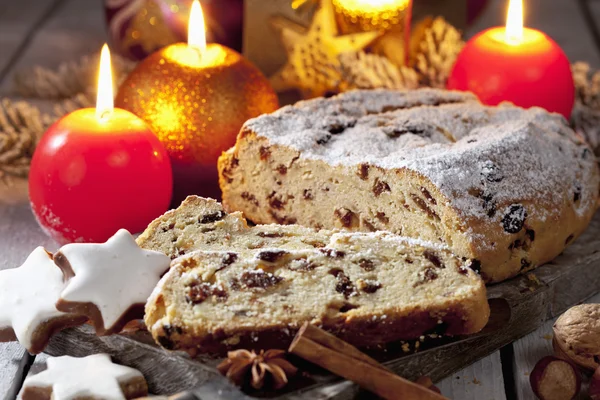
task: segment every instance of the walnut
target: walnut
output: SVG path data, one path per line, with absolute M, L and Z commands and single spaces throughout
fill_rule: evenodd
M 558 318 L 553 327 L 554 334 L 553 345 L 557 356 L 568 359 L 582 367 L 590 370 L 594 370 L 600 366 L 600 304 L 583 304 L 571 308 Z

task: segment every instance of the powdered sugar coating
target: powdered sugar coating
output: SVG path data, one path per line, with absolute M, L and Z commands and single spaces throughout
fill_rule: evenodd
M 336 243 L 343 243 L 347 241 L 358 240 L 362 238 L 373 239 L 374 242 L 386 242 L 395 243 L 397 247 L 421 247 L 444 251 L 452 251 L 446 244 L 440 243 L 435 243 L 420 239 L 397 235 L 384 231 L 377 231 L 375 232 L 337 232 L 332 235 L 328 246 L 334 247 Z M 372 249 L 368 249 L 365 251 L 372 251 Z
M 472 94 L 430 89 L 413 91 L 395 91 L 381 90 L 348 92 L 330 99 L 316 99 L 285 107 L 274 113 L 253 119 L 246 123 L 245 128 L 267 138 L 270 143 L 288 146 L 301 152 L 301 157 L 322 160 L 332 165 L 353 166 L 366 163 L 388 169 L 407 169 L 428 178 L 463 216 L 479 218 L 486 216 L 502 224 L 502 212 L 493 214 L 485 206 L 482 196 L 502 205 L 517 204 L 524 200 L 538 199 L 546 205 L 526 212 L 544 221 L 553 212 L 561 210 L 568 196 L 577 214 L 582 215 L 594 205 L 598 186 L 597 168 L 591 150 L 569 126 L 563 117 L 538 108 L 524 109 L 507 104 L 496 107 L 482 106 Z

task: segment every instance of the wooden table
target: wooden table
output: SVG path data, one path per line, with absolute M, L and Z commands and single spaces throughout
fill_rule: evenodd
M 0 0 L 0 96 L 11 95 L 12 74 L 20 69 L 36 65 L 54 66 L 64 60 L 74 60 L 98 50 L 106 39 L 101 0 Z M 534 399 L 528 380 L 528 375 L 536 361 L 545 355 L 551 354 L 551 320 L 544 327 L 447 378 L 437 384 L 445 395 L 456 400 L 479 399 Z M 581 60 L 587 61 L 595 67 L 600 67 L 599 35 L 590 23 L 595 19 L 600 20 L 600 1 L 588 0 L 526 0 L 526 25 L 544 30 L 562 46 L 572 61 Z M 51 251 L 58 246 L 45 236 L 37 226 L 29 208 L 25 182 L 17 182 L 12 188 L 0 187 L 0 269 L 18 267 L 36 246 L 44 245 Z M 26 373 L 38 371 L 45 358 L 44 354 L 32 358 L 16 343 L 0 343 L 0 398 L 14 399 Z M 507 0 L 493 0 L 485 13 L 469 31 L 467 36 L 490 26 L 503 24 Z M 600 302 L 600 295 L 589 300 Z

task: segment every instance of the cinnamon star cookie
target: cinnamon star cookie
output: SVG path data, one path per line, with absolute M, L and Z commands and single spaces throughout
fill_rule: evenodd
M 106 335 L 119 332 L 128 321 L 142 318 L 145 303 L 161 276 L 169 267 L 170 259 L 162 253 L 141 249 L 127 230 L 121 229 L 104 244 L 70 244 L 63 246 L 55 256 L 55 262 L 70 279 L 61 294 L 56 306 L 59 310 L 79 313 L 89 317 L 98 335 Z
M 38 374 L 28 377 L 23 384 L 22 400 L 43 400 L 58 399 L 62 400 L 75 399 L 95 399 L 116 400 L 137 398 L 148 394 L 147 384 L 142 374 L 135 369 L 115 364 L 111 362 L 109 355 L 105 354 L 98 354 L 80 358 L 65 356 L 47 359 L 48 369 Z
M 64 286 L 63 272 L 53 263 L 52 255 L 42 247 L 37 247 L 28 257 L 23 265 L 18 268 L 0 271 L 0 342 L 17 340 L 32 354 L 40 353 L 45 347 L 52 334 L 62 329 L 83 324 L 88 319 L 85 317 L 58 311 L 55 305 Z

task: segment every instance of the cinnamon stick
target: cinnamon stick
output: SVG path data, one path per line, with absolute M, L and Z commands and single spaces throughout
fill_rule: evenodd
M 297 337 L 302 336 L 322 345 L 335 351 L 345 354 L 358 360 L 360 360 L 375 367 L 390 371 L 386 367 L 348 343 L 329 333 L 306 322 L 300 329 L 297 334 Z M 295 344 L 293 342 L 291 346 Z
M 385 399 L 422 400 L 442 400 L 447 398 L 422 386 L 407 380 L 395 374 L 351 345 L 313 326 L 305 324 L 297 334 L 288 351 L 301 357 L 355 383 Z

